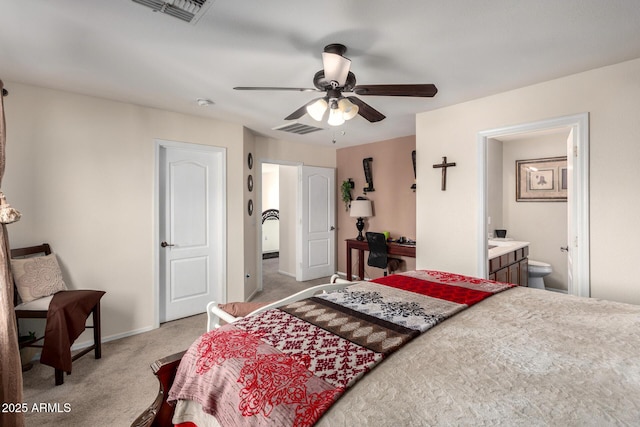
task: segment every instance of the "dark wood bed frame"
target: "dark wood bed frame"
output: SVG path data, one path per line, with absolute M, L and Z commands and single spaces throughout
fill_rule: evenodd
M 133 427 L 168 427 L 173 426 L 172 419 L 174 411 L 174 407 L 167 402 L 167 394 L 173 383 L 177 370 L 179 364 L 185 352 L 183 351 L 155 361 L 151 366 L 152 371 L 159 381 L 159 390 L 155 400 L 131 425 Z

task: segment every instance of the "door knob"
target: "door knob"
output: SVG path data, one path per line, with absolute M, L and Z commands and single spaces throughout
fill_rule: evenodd
M 162 241 L 161 243 L 161 247 L 164 247 L 162 248 L 169 246 L 175 246 L 174 244 L 170 244 L 165 241 Z
M 332 231 L 336 229 L 334 228 L 336 227 L 332 226 L 330 227 L 330 231 Z
M 567 252 L 569 251 L 569 247 L 567 246 L 563 247 L 560 247 L 560 250 L 563 252 Z

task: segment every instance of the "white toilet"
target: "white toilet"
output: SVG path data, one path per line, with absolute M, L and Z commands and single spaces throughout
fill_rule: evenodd
M 548 275 L 552 272 L 552 268 L 550 264 L 542 262 L 529 259 L 528 262 L 528 287 L 532 288 L 545 289 L 543 277 Z

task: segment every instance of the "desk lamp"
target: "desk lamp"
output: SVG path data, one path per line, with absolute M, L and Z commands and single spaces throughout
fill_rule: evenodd
M 364 240 L 364 235 L 363 237 L 362 231 L 364 228 L 364 218 L 372 216 L 372 205 L 370 200 L 364 199 L 358 199 L 351 202 L 350 217 L 357 217 L 357 221 L 356 225 L 359 233 L 357 239 L 360 241 Z

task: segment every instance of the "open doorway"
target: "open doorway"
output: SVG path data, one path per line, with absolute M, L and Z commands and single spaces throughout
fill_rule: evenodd
M 488 241 L 489 231 L 494 229 L 488 224 L 489 214 L 489 197 L 488 178 L 490 173 L 488 159 L 491 139 L 504 139 L 517 138 L 526 134 L 560 130 L 568 134 L 566 143 L 567 171 L 569 186 L 567 198 L 567 286 L 569 294 L 590 297 L 589 254 L 589 180 L 588 160 L 589 156 L 588 113 L 562 117 L 542 121 L 483 131 L 478 134 L 479 163 L 478 168 L 479 179 L 478 222 L 478 276 L 487 278 L 488 270 Z
M 571 128 L 564 127 L 534 132 L 488 139 L 487 174 L 488 183 L 487 202 L 487 223 L 490 248 L 496 242 L 507 244 L 516 241 L 528 242 L 528 256 L 529 264 L 542 263 L 547 264 L 549 273 L 544 276 L 543 282 L 546 289 L 564 293 L 568 293 L 568 254 L 560 248 L 567 247 L 568 231 L 568 214 L 567 201 L 562 199 L 553 199 L 528 201 L 518 201 L 516 195 L 518 172 L 516 166 L 517 162 L 524 162 L 530 165 L 536 159 L 566 158 L 567 142 Z M 556 170 L 550 168 L 539 175 L 543 181 L 550 175 L 546 188 L 556 189 L 560 180 Z M 496 235 L 495 230 L 503 230 L 507 233 L 502 238 Z M 536 172 L 531 172 L 532 178 Z
M 296 236 L 297 191 L 298 175 L 298 166 L 289 164 L 261 163 L 261 207 L 262 211 L 260 233 L 260 257 L 262 266 L 261 285 L 268 274 L 268 280 L 277 280 L 277 275 L 295 278 Z
M 258 188 L 258 205 L 261 209 L 262 217 L 258 225 L 258 264 L 257 268 L 258 284 L 258 291 L 267 291 L 266 282 L 285 283 L 305 287 L 327 282 L 331 274 L 335 273 L 335 172 L 334 168 L 315 167 L 293 163 L 260 160 L 259 164 L 261 177 Z

